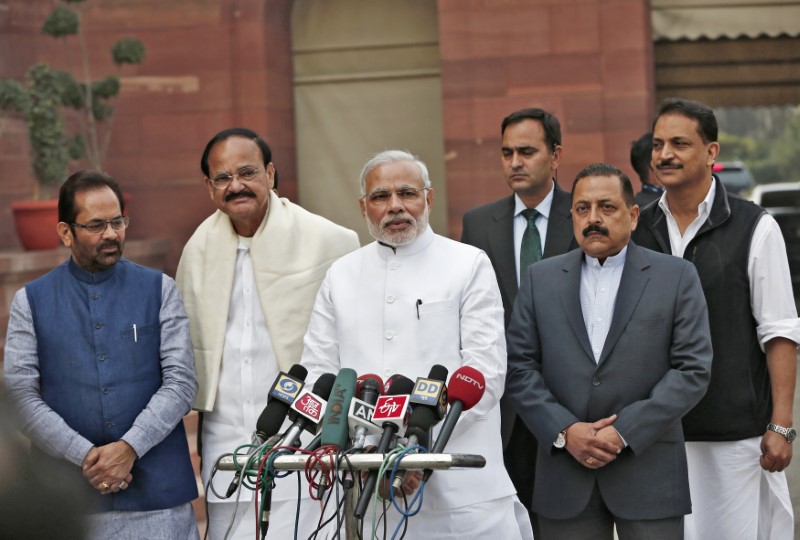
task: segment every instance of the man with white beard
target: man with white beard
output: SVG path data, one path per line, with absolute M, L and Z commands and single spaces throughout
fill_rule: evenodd
M 511 540 L 532 537 L 529 519 L 503 466 L 498 401 L 504 389 L 506 362 L 503 308 L 495 275 L 488 257 L 481 250 L 435 234 L 427 223 L 434 196 L 425 164 L 406 151 L 391 150 L 377 154 L 362 168 L 360 208 L 375 242 L 342 257 L 329 268 L 317 297 L 305 339 L 301 363 L 310 370 L 306 381 L 313 381 L 324 373 L 336 373 L 347 367 L 359 373 L 377 373 L 386 379 L 398 373 L 411 379 L 426 377 L 434 364 L 444 365 L 451 374 L 461 366 L 472 366 L 485 376 L 485 392 L 478 404 L 461 416 L 444 451 L 484 455 L 486 467 L 434 473 L 426 485 L 423 510 L 409 521 L 406 537 L 432 540 L 493 537 Z M 407 475 L 404 492 L 412 492 L 419 482 L 419 475 Z M 398 523 L 398 513 L 392 509 L 386 517 L 390 533 Z M 365 515 L 374 515 L 371 507 Z

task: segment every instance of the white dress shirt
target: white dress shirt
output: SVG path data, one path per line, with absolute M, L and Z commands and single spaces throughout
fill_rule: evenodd
M 269 388 L 279 371 L 254 280 L 249 248 L 250 238 L 239 237 L 236 266 L 229 307 L 221 370 L 214 411 L 204 413 L 203 432 L 203 483 L 207 482 L 216 458 L 225 453 L 232 453 L 237 446 L 250 443 L 258 417 L 266 405 Z M 218 472 L 214 478 L 214 485 L 218 492 L 224 493 L 233 477 L 233 472 Z M 249 500 L 252 494 L 250 490 L 242 489 L 241 500 Z M 209 492 L 207 496 L 211 502 L 220 501 L 213 493 Z
M 515 204 L 513 226 L 517 282 L 518 286 L 520 282 L 520 259 L 522 238 L 527 227 L 528 221 L 521 213 L 528 208 L 516 193 L 514 196 Z M 540 203 L 535 208 L 539 213 L 535 220 L 535 224 L 539 232 L 542 253 L 544 252 L 548 223 L 553 199 L 554 185 L 551 180 L 550 191 Z
M 584 321 L 591 344 L 595 362 L 599 361 L 612 320 L 617 295 L 626 258 L 627 244 L 618 254 L 607 258 L 602 265 L 597 259 L 588 255 L 584 255 L 581 271 L 580 300 Z

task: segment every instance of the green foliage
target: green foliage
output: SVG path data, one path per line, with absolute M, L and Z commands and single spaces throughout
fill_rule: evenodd
M 140 40 L 132 38 L 122 38 L 116 42 L 112 48 L 112 58 L 115 64 L 119 65 L 124 64 L 139 64 L 143 61 L 145 54 L 145 50 L 144 46 Z
M 57 38 L 78 34 L 80 28 L 79 15 L 72 10 L 64 6 L 57 6 L 51 14 L 45 21 L 42 30 L 45 33 Z
M 45 64 L 36 64 L 28 70 L 25 83 L 10 79 L 0 80 L 0 111 L 19 113 L 27 123 L 31 152 L 32 169 L 40 184 L 58 184 L 67 177 L 69 161 L 88 156 L 92 167 L 101 168 L 109 142 L 114 108 L 110 103 L 120 93 L 120 78 L 114 75 L 95 80 L 83 69 L 72 70 L 84 74 L 79 81 L 68 71 L 52 69 Z M 80 22 L 81 0 L 61 0 L 44 22 L 41 31 L 55 38 L 76 37 L 84 67 L 88 65 L 87 50 Z M 118 68 L 125 64 L 140 64 L 144 59 L 145 49 L 141 41 L 133 38 L 124 38 L 115 43 L 111 50 L 113 61 Z M 81 133 L 66 135 L 62 113 L 65 108 L 76 112 Z
M 65 142 L 63 119 L 60 114 L 61 90 L 58 84 L 58 78 L 46 64 L 37 64 L 28 71 L 29 91 L 31 106 L 26 118 L 31 146 L 33 153 L 33 168 L 36 178 L 43 184 L 59 183 L 66 178 L 69 155 Z

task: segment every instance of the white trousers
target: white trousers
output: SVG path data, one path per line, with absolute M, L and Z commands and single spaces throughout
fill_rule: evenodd
M 250 501 L 240 501 L 238 505 L 234 502 L 216 502 L 208 504 L 208 539 L 213 540 L 251 540 L 255 538 L 256 523 L 254 502 Z M 272 501 L 269 526 L 266 540 L 291 540 L 295 538 L 294 533 L 297 509 L 297 500 L 285 500 L 283 501 Z M 308 498 L 304 498 L 301 504 L 297 538 L 305 540 L 316 530 L 319 519 L 320 509 L 319 503 Z M 226 536 L 232 517 L 234 522 L 230 529 L 230 533 Z
M 762 469 L 759 462 L 761 437 L 738 441 L 728 442 L 687 442 L 686 447 L 692 507 L 692 514 L 685 516 L 685 540 L 790 540 L 794 538 L 793 513 L 785 473 L 769 473 Z

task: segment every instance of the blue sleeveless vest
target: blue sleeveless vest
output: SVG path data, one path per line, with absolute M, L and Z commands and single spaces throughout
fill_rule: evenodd
M 108 269 L 91 274 L 78 266 L 70 259 L 51 272 L 27 285 L 26 289 L 37 339 L 40 374 L 40 388 L 44 401 L 74 429 L 96 446 L 118 441 L 127 431 L 161 385 L 159 312 L 162 298 L 162 272 L 140 266 L 123 259 Z M 181 421 L 166 438 L 136 461 L 131 472 L 133 480 L 128 488 L 104 497 L 97 492 L 93 511 L 141 511 L 171 508 L 197 498 L 197 491 L 184 428 Z

